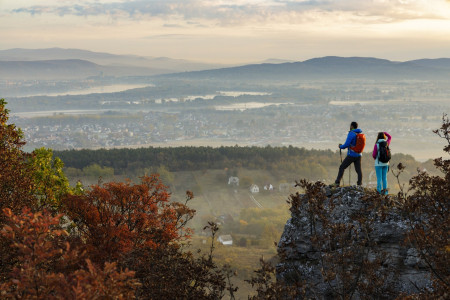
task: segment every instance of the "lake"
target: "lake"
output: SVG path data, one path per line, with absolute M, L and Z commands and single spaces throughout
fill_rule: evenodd
M 62 92 L 46 93 L 33 93 L 22 95 L 22 97 L 45 96 L 53 96 L 76 95 L 85 95 L 97 93 L 111 93 L 120 92 L 132 89 L 149 87 L 154 85 L 150 84 L 114 84 L 112 85 L 108 85 L 96 86 L 87 88 L 70 90 Z

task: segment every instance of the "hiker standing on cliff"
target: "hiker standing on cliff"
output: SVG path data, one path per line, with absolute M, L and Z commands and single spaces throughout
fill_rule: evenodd
M 375 168 L 377 179 L 377 190 L 379 194 L 388 195 L 387 173 L 389 169 L 389 162 L 391 155 L 389 147 L 391 140 L 391 136 L 386 132 L 379 132 L 375 144 L 372 155 L 375 160 Z
M 347 136 L 346 140 L 344 144 L 339 144 L 340 150 L 348 148 L 347 156 L 341 164 L 339 168 L 339 172 L 334 184 L 331 185 L 335 187 L 340 185 L 340 182 L 344 174 L 345 169 L 353 163 L 358 176 L 357 183 L 360 186 L 362 183 L 362 175 L 361 162 L 362 152 L 364 148 L 365 144 L 365 137 L 361 129 L 358 128 L 358 122 L 351 122 L 350 126 L 350 130 Z

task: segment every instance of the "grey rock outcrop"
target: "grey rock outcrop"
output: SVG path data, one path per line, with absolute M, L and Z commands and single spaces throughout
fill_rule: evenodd
M 382 208 L 367 201 L 367 194 L 364 189 L 357 187 L 346 187 L 333 189 L 322 188 L 321 217 L 311 213 L 312 204 L 308 201 L 307 195 L 293 195 L 298 201 L 291 209 L 291 217 L 287 222 L 278 245 L 280 262 L 277 266 L 277 278 L 289 285 L 301 282 L 307 299 L 335 299 L 344 295 L 350 299 L 368 299 L 367 289 L 371 294 L 370 298 L 390 299 L 401 293 L 409 294 L 416 293 L 421 289 L 431 286 L 430 274 L 416 249 L 405 243 L 405 234 L 408 229 L 408 223 L 394 205 L 386 205 Z M 333 228 L 344 228 L 340 236 L 333 239 Z M 390 197 L 379 196 L 380 203 L 391 201 Z M 344 268 L 339 268 L 337 264 L 345 262 Z M 345 274 L 350 276 L 345 278 Z

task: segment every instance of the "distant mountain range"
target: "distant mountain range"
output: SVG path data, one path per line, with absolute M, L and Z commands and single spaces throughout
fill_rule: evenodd
M 72 79 L 81 79 L 93 76 L 107 75 L 118 76 L 149 76 L 175 72 L 171 70 L 141 67 L 127 66 L 104 66 L 96 64 L 86 60 L 74 59 L 65 59 L 63 60 L 49 60 L 27 61 L 0 61 L 0 79 L 39 79 L 43 80 Z
M 51 48 L 47 49 L 29 49 L 15 48 L 17 49 L 0 50 L 0 78 L 5 79 L 19 79 L 23 78 L 27 79 L 31 78 L 36 79 L 79 78 L 90 76 L 95 76 L 100 74 L 117 76 L 134 75 L 150 76 L 160 74 L 173 73 L 220 68 L 225 65 L 215 64 L 209 64 L 178 59 L 173 59 L 165 57 L 149 57 L 130 55 L 119 55 L 76 49 Z
M 48 49 L 18 49 L 0 50 L 0 79 L 77 79 L 100 75 L 123 76 L 146 76 L 161 75 L 169 77 L 200 79 L 235 80 L 243 81 L 262 80 L 278 81 L 293 80 L 323 80 L 358 79 L 389 80 L 450 80 L 450 58 L 430 59 L 423 59 L 400 62 L 368 57 L 338 57 L 332 56 L 312 59 L 301 62 L 294 62 L 278 59 L 269 59 L 264 62 L 235 67 L 224 67 L 223 65 L 198 63 L 185 60 L 172 59 L 164 57 L 148 57 L 129 55 L 119 55 L 75 49 L 52 48 Z
M 291 62 L 275 64 L 255 64 L 229 68 L 191 72 L 180 74 L 170 74 L 164 76 L 175 77 L 188 77 L 192 79 L 242 80 L 248 81 L 253 80 L 268 80 L 272 81 L 287 80 L 318 80 L 322 79 L 331 80 L 349 80 L 362 79 L 385 80 L 450 80 L 450 58 L 412 60 L 404 62 L 398 62 L 381 59 L 367 57 L 337 57 L 332 56 L 328 57 L 316 58 L 300 62 Z

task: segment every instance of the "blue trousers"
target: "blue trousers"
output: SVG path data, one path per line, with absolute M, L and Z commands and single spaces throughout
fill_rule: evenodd
M 388 189 L 387 178 L 387 174 L 389 166 L 375 166 L 375 168 L 377 179 L 377 190 L 380 194 L 383 190 L 384 193 L 382 193 L 386 195 L 388 194 L 387 187 Z

